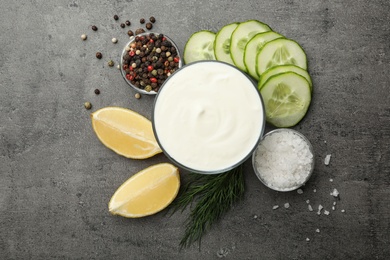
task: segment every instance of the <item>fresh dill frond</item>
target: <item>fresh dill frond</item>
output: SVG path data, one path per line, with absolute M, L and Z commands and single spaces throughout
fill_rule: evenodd
M 180 191 L 177 198 L 173 202 L 170 207 L 175 212 L 179 210 L 184 211 L 190 205 L 196 202 L 196 205 L 191 208 L 190 214 L 186 222 L 186 227 L 184 235 L 180 243 L 180 248 L 186 247 L 195 242 L 201 243 L 201 238 L 210 228 L 218 220 L 232 207 L 234 203 L 243 197 L 245 188 L 244 176 L 242 172 L 242 165 L 225 173 L 213 175 L 206 175 L 190 173 L 188 182 Z

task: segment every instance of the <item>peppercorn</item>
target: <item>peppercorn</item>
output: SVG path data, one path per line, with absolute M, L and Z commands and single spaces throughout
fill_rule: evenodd
M 101 59 L 102 57 L 102 53 L 101 52 L 97 52 L 96 54 L 96 58 Z
M 121 23 L 120 26 L 121 28 L 125 28 L 125 24 L 123 23 Z
M 118 41 L 117 38 L 112 38 L 112 42 L 115 43 L 119 42 Z
M 130 29 L 127 33 L 129 37 L 130 35 L 130 37 L 134 35 L 134 32 L 131 30 Z
M 146 85 L 144 90 L 148 92 L 150 92 L 152 89 L 151 85 L 147 85 L 147 87 Z
M 86 102 L 85 101 L 84 106 L 87 110 L 90 110 L 92 108 L 92 104 L 90 102 Z
M 145 23 L 145 19 L 143 18 L 141 18 L 140 21 L 141 24 L 144 24 Z
M 118 15 L 114 15 L 114 20 L 118 20 L 119 19 Z
M 86 34 L 83 34 L 82 33 L 81 38 L 83 41 L 87 39 L 87 35 Z
M 136 30 L 135 33 L 137 35 L 145 32 L 145 30 L 141 28 L 140 28 Z
M 108 66 L 113 67 L 114 65 L 114 61 L 110 60 L 108 62 Z
M 98 95 L 100 94 L 100 90 L 99 89 L 95 89 L 94 92 L 97 96 Z
M 97 31 L 98 30 L 97 26 L 93 25 L 92 28 L 93 31 Z
M 155 17 L 152 16 L 149 18 L 150 22 L 155 23 L 156 20 Z
M 125 23 L 128 27 L 129 26 L 131 25 L 131 22 L 128 20 L 126 20 Z
M 140 99 L 141 97 L 140 93 L 136 93 L 135 96 L 136 99 Z
M 146 23 L 146 28 L 149 30 L 153 28 L 153 27 L 152 23 Z

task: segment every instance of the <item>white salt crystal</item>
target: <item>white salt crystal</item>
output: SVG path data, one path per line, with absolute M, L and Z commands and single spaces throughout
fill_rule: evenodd
M 333 179 L 331 178 L 328 180 L 331 182 L 333 182 Z
M 306 241 L 309 242 L 311 240 L 308 238 L 306 238 Z
M 317 214 L 320 215 L 321 213 L 322 208 L 323 210 L 323 206 L 320 204 L 318 207 L 318 209 Z
M 334 211 L 335 210 L 335 206 L 332 206 L 332 210 Z
M 334 207 L 336 205 L 336 201 L 334 201 L 333 203 Z
M 274 210 L 279 208 L 279 205 L 276 205 L 271 208 Z
M 326 155 L 326 156 L 324 160 L 324 164 L 326 165 L 329 165 L 331 156 L 331 154 L 330 154 Z
M 338 197 L 339 195 L 339 194 L 338 190 L 334 188 L 332 192 L 330 194 L 331 196 Z
M 313 189 L 313 191 L 315 194 L 317 190 L 315 189 Z
M 303 194 L 303 190 L 302 189 L 298 189 L 297 192 L 299 194 Z
M 290 190 L 303 184 L 306 180 L 312 169 L 313 155 L 307 142 L 302 137 L 295 133 L 290 131 L 278 131 L 266 136 L 259 145 L 255 153 L 255 166 L 260 178 L 270 187 L 279 190 Z
M 306 200 L 306 203 L 309 204 L 310 202 L 310 200 Z
M 317 228 L 316 231 L 318 233 L 321 231 Z
M 329 211 L 325 210 L 324 209 L 324 214 L 327 215 L 331 214 L 330 213 Z
M 311 205 L 309 203 L 308 207 L 309 211 L 313 211 L 313 209 Z
M 290 206 L 290 204 L 289 203 L 285 203 L 284 206 L 285 208 L 289 208 Z
M 256 219 L 259 217 L 256 215 L 254 215 L 253 218 Z
M 345 213 L 345 210 L 343 209 L 340 211 L 343 213 Z

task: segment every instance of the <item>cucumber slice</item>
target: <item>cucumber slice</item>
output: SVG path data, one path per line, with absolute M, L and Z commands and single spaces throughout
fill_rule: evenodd
M 232 33 L 240 23 L 236 22 L 227 25 L 221 28 L 219 32 L 216 35 L 214 43 L 214 53 L 217 60 L 225 62 L 234 65 L 234 63 L 230 55 L 230 42 Z
M 256 57 L 257 53 L 262 47 L 266 43 L 275 39 L 281 38 L 285 37 L 273 31 L 268 31 L 270 32 L 265 32 L 256 34 L 253 38 L 249 40 L 245 48 L 244 55 L 244 63 L 247 71 L 254 79 L 258 80 L 259 76 L 257 75 L 256 66 Z
M 267 25 L 263 23 L 256 20 L 249 20 L 239 24 L 233 32 L 231 37 L 230 50 L 231 56 L 233 61 L 236 66 L 243 71 L 246 72 L 246 68 L 244 62 L 244 53 L 245 47 L 247 43 L 252 37 L 258 33 L 264 32 L 271 31 L 271 28 Z
M 310 88 L 312 91 L 312 81 L 310 76 L 308 72 L 305 70 L 297 66 L 293 65 L 280 65 L 271 68 L 266 71 L 262 74 L 258 83 L 258 89 L 261 90 L 261 89 L 264 84 L 270 77 L 275 75 L 278 74 L 291 71 L 296 73 L 304 77 L 309 83 Z
M 264 102 L 267 122 L 277 127 L 290 127 L 295 125 L 305 116 L 311 101 L 311 93 L 308 81 L 303 77 L 293 72 L 285 72 L 285 73 L 274 75 L 267 80 L 260 92 Z
M 186 64 L 197 61 L 202 60 L 215 60 L 214 51 L 214 47 L 215 33 L 207 30 L 201 30 L 191 35 L 186 44 L 184 49 L 184 53 L 183 57 Z
M 298 43 L 290 39 L 281 39 L 273 40 L 265 44 L 260 50 L 257 55 L 256 60 L 256 70 L 259 77 L 263 73 L 268 69 L 280 65 L 295 65 L 302 68 L 306 70 L 307 68 L 307 61 L 305 53 Z

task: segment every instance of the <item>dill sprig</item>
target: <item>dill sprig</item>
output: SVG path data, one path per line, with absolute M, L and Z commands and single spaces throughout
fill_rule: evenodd
M 200 245 L 202 236 L 208 231 L 212 224 L 221 218 L 233 205 L 237 201 L 243 197 L 245 188 L 244 177 L 242 171 L 242 165 L 225 173 L 214 175 L 207 175 L 190 173 L 188 183 L 181 188 L 177 197 L 173 202 L 170 207 L 173 211 L 173 213 L 179 210 L 184 211 L 187 207 L 192 205 L 196 200 L 196 205 L 191 208 L 190 214 L 186 222 L 186 227 L 184 235 L 180 243 L 180 248 L 186 247 L 197 241 Z

